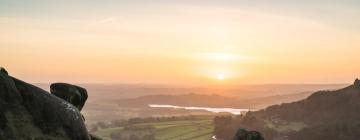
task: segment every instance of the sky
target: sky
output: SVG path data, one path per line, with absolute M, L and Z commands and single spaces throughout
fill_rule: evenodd
M 360 1 L 354 0 L 231 0 L 183 0 L 179 1 L 165 0 L 49 0 L 0 0 L 0 66 L 5 67 L 11 75 L 33 83 L 53 82 L 86 83 L 128 83 L 201 85 L 206 84 L 232 84 L 303 83 L 349 83 L 360 75 Z

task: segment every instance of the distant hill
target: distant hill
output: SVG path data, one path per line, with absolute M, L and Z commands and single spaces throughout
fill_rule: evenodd
M 237 128 L 244 128 L 259 131 L 264 134 L 266 140 L 318 140 L 322 139 L 331 140 L 356 140 L 360 138 L 360 81 L 356 80 L 354 84 L 342 89 L 333 91 L 320 91 L 316 92 L 307 98 L 298 102 L 286 103 L 279 105 L 274 105 L 262 110 L 248 113 L 245 117 L 219 117 L 215 119 L 215 133 L 220 139 L 225 140 L 230 139 L 231 133 L 235 133 Z
M 307 92 L 311 93 L 318 90 L 337 89 L 345 86 L 348 84 L 272 84 L 250 85 L 227 85 L 217 86 L 213 85 L 203 86 L 187 86 L 165 85 L 159 85 L 127 84 L 78 84 L 78 85 L 87 89 L 89 95 L 93 97 L 86 102 L 91 103 L 102 102 L 106 101 L 108 103 L 115 100 L 131 98 L 135 98 L 143 96 L 152 95 L 181 95 L 190 93 L 205 94 L 214 94 L 223 96 L 234 97 L 244 99 L 251 99 L 267 97 L 272 96 L 287 95 L 291 94 Z M 41 83 L 43 84 L 35 84 L 45 90 L 49 91 L 50 84 Z
M 212 94 L 214 95 L 197 94 L 193 94 L 171 95 L 152 95 L 137 97 L 139 98 L 123 99 L 118 101 L 118 104 L 123 107 L 145 107 L 149 104 L 158 104 L 169 105 L 186 106 L 209 107 L 228 107 L 237 108 L 256 109 L 254 110 L 265 108 L 266 106 L 283 103 L 291 102 L 303 99 L 310 95 L 310 93 L 305 92 L 303 93 L 293 94 L 272 96 L 260 98 L 242 100 L 238 98 L 223 96 Z
M 139 98 L 127 99 L 120 100 L 119 99 L 118 104 L 123 107 L 125 106 L 130 107 L 144 107 L 149 105 L 147 104 L 161 104 L 168 105 L 187 106 L 208 107 L 231 107 L 240 106 L 241 104 L 239 100 L 237 99 L 232 98 L 218 95 L 213 95 L 191 94 L 183 94 L 181 95 L 152 95 L 137 97 Z

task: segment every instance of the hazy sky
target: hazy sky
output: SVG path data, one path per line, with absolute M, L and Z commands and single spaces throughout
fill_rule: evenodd
M 31 82 L 53 82 L 57 81 L 83 83 L 150 83 L 173 84 L 241 84 L 284 83 L 347 83 L 360 76 L 360 0 L 354 0 L 235 0 L 229 1 L 221 0 L 181 0 L 175 1 L 167 0 L 157 1 L 115 0 L 111 1 L 99 0 L 0 0 L 0 65 L 6 68 L 12 75 Z

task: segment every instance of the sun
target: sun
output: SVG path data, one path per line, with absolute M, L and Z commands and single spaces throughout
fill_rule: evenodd
M 220 73 L 219 74 L 218 73 L 216 77 L 217 79 L 218 80 L 224 80 L 225 77 L 224 74 Z

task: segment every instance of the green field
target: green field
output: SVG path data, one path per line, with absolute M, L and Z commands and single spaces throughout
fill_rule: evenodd
M 97 135 L 105 139 L 106 140 L 111 140 L 111 134 L 114 133 L 119 133 L 124 136 L 125 135 L 129 135 L 133 134 L 138 135 L 145 135 L 151 133 L 155 134 L 155 139 L 158 140 L 211 140 L 212 135 L 213 131 L 213 123 L 212 119 L 207 118 L 202 120 L 180 121 L 172 121 L 152 123 L 142 123 L 136 124 L 133 126 L 139 127 L 150 126 L 153 128 L 151 129 L 127 130 L 126 129 L 125 131 L 123 127 L 100 129 L 94 133 Z

